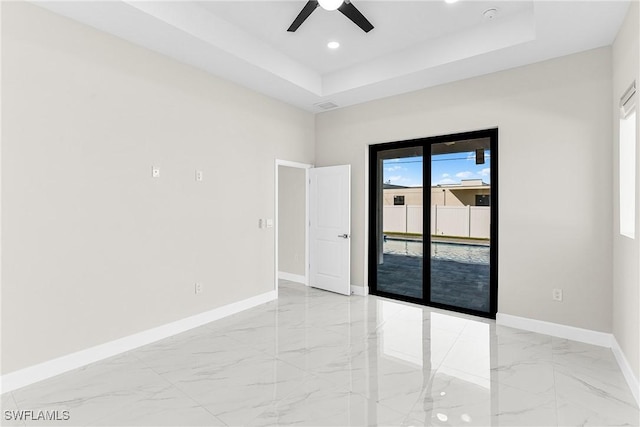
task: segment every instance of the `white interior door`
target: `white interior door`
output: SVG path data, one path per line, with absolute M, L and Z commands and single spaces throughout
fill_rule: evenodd
M 350 165 L 314 168 L 309 170 L 310 184 L 309 200 L 310 214 L 309 244 L 310 248 L 310 286 L 350 296 Z

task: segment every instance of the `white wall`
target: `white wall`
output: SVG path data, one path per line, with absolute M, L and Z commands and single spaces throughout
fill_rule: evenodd
M 311 164 L 314 156 L 314 116 L 31 5 L 15 2 L 2 2 L 2 374 L 267 292 L 274 287 L 274 229 L 258 229 L 258 218 L 274 218 L 274 162 L 277 157 Z M 161 178 L 151 179 L 151 165 L 161 167 Z M 204 170 L 204 182 L 195 183 L 195 169 Z M 204 283 L 204 293 L 195 296 L 195 281 Z
M 615 196 L 613 202 L 613 266 L 613 333 L 634 372 L 636 380 L 640 377 L 640 252 L 638 241 L 640 223 L 636 222 L 636 236 L 635 240 L 619 234 L 619 152 L 618 148 L 619 128 L 619 102 L 622 95 L 634 79 L 640 84 L 639 48 L 640 31 L 639 20 L 640 9 L 637 2 L 632 2 L 628 14 L 612 48 L 613 80 L 613 183 L 612 192 Z M 636 162 L 636 175 L 640 170 L 640 157 Z M 636 221 L 640 209 L 636 206 Z M 640 190 L 640 185 L 636 182 L 636 191 Z M 636 194 L 636 202 L 640 198 Z M 640 149 L 636 152 L 640 156 Z
M 353 244 L 351 280 L 353 285 L 365 285 L 365 196 L 366 192 L 365 153 L 370 144 L 499 127 L 499 312 L 601 331 L 611 331 L 611 278 L 612 274 L 611 195 L 612 128 L 611 119 L 611 48 L 601 48 L 583 53 L 325 113 L 317 115 L 316 165 L 352 164 L 352 228 Z M 564 289 L 564 302 L 552 301 L 552 288 Z M 546 188 L 558 188 L 555 192 L 541 191 Z M 543 193 L 544 200 L 535 196 Z
M 305 276 L 305 215 L 306 207 L 305 196 L 306 192 L 305 169 L 279 165 L 278 170 L 278 183 L 279 187 L 278 196 L 278 231 L 279 237 L 278 254 L 279 271 L 300 276 Z

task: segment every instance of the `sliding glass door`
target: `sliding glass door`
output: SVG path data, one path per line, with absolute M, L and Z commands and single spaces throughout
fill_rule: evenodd
M 376 280 L 377 288 L 381 292 L 417 299 L 423 299 L 423 249 L 424 245 L 423 232 L 423 151 L 423 146 L 409 146 L 401 148 L 386 150 L 378 153 L 378 173 L 380 180 L 377 186 L 378 194 L 378 207 L 377 258 L 378 264 Z
M 431 245 L 430 268 L 430 300 L 435 303 L 486 313 L 490 312 L 490 265 L 491 231 L 491 161 L 490 138 L 477 138 L 468 140 L 443 142 L 430 144 L 431 178 Z
M 370 291 L 374 294 L 494 318 L 497 311 L 497 204 L 497 160 L 497 129 L 370 146 L 370 192 L 369 263 Z

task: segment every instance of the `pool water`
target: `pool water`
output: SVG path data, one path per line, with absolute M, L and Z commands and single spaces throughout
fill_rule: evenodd
M 472 264 L 482 264 L 489 265 L 490 259 L 490 247 L 488 246 L 445 243 L 431 243 L 431 258 L 435 259 L 453 261 Z M 423 256 L 423 242 L 419 241 L 391 240 L 384 241 L 384 253 L 411 256 Z

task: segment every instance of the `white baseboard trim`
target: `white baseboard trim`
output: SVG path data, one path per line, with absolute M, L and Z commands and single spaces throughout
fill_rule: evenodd
M 279 271 L 278 274 L 279 279 L 287 280 L 290 281 L 298 283 L 305 284 L 306 286 L 306 280 L 305 276 Z
M 640 381 L 635 376 L 629 364 L 627 359 L 613 334 L 584 329 L 570 326 L 515 316 L 506 314 L 498 313 L 496 317 L 496 324 L 558 337 L 609 348 L 611 349 L 635 400 L 638 406 L 640 406 Z
M 0 379 L 0 389 L 1 393 L 9 392 L 83 366 L 114 356 L 200 326 L 268 302 L 277 298 L 276 290 L 259 295 L 183 319 L 99 345 L 16 371 L 3 375 Z
M 612 348 L 612 334 L 585 329 L 554 323 L 510 315 L 497 312 L 496 323 L 500 325 L 544 334 L 609 348 Z
M 368 295 L 368 287 L 353 285 L 349 286 L 353 295 L 364 296 Z
M 640 406 L 640 383 L 634 374 L 628 361 L 615 337 L 616 336 L 612 336 L 612 344 L 611 348 L 618 364 L 620 367 L 624 377 L 635 399 L 637 405 Z

